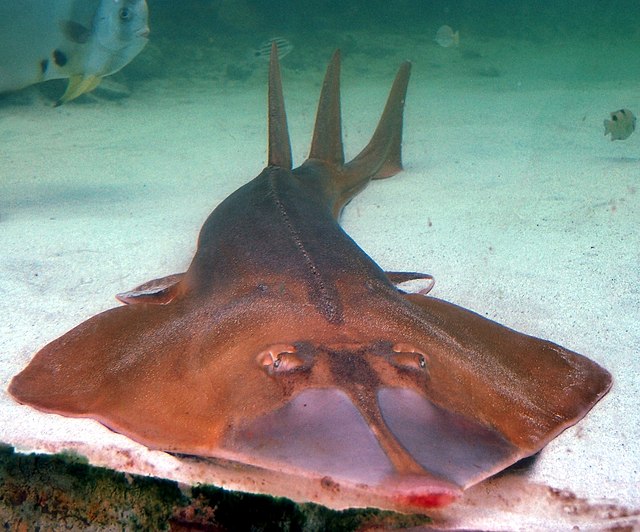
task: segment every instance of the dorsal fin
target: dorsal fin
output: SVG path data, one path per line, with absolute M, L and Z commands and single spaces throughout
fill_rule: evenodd
M 277 166 L 288 169 L 292 169 L 292 160 L 291 147 L 288 130 L 284 100 L 278 55 L 277 46 L 274 41 L 271 48 L 269 71 L 268 106 L 268 166 Z
M 341 120 L 340 89 L 340 51 L 336 50 L 327 69 L 324 80 L 319 101 L 309 159 L 317 159 L 332 165 L 341 167 L 344 163 L 344 154 L 342 141 Z

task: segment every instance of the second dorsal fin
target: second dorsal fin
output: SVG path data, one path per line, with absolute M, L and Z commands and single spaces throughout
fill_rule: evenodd
M 312 143 L 308 159 L 317 159 L 334 166 L 341 167 L 344 163 L 344 153 L 342 139 L 340 92 L 340 51 L 336 50 L 327 69 L 322 88 L 317 111 Z

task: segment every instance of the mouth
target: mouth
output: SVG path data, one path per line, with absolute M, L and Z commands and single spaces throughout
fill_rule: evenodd
M 136 32 L 136 34 L 137 36 L 144 39 L 148 39 L 148 37 L 150 33 L 150 29 L 147 27 L 146 27 Z
M 293 471 L 297 476 L 308 480 L 328 477 L 342 486 L 343 493 L 358 486 L 367 486 L 366 492 L 379 492 L 378 496 L 389 499 L 385 504 L 395 508 L 437 507 L 447 504 L 457 497 L 460 490 L 499 470 L 515 453 L 514 447 L 497 432 L 439 407 L 413 391 L 395 387 L 382 387 L 377 394 L 377 403 L 383 421 L 380 425 L 364 418 L 362 412 L 343 391 L 333 388 L 316 388 L 303 391 L 281 408 L 236 428 L 228 437 L 225 446 L 230 453 L 241 457 L 243 461 L 253 460 L 256 466 L 279 471 Z
M 236 429 L 227 439 L 225 446 L 230 456 L 244 463 L 249 457 L 254 466 L 294 476 L 297 484 L 324 485 L 329 483 L 340 497 L 355 501 L 361 496 L 370 501 L 373 496 L 381 507 L 408 510 L 444 506 L 460 496 L 460 487 L 456 483 L 426 470 L 413 472 L 399 472 L 378 441 L 376 436 L 346 394 L 337 389 L 307 389 L 282 408 Z M 332 504 L 326 489 L 320 489 L 322 504 Z

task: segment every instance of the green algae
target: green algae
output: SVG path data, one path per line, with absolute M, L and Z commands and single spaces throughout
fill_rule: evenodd
M 135 530 L 205 531 L 223 532 L 228 531 L 295 531 L 312 532 L 324 530 L 355 531 L 371 529 L 396 529 L 421 525 L 430 522 L 425 516 L 406 515 L 372 509 L 335 511 L 313 504 L 297 504 L 287 499 L 228 491 L 216 487 L 203 485 L 184 490 L 174 481 L 128 474 L 90 465 L 85 458 L 71 451 L 55 455 L 15 453 L 12 447 L 0 446 L 0 522 L 5 530 L 29 531 L 56 530 L 97 530 L 106 531 Z

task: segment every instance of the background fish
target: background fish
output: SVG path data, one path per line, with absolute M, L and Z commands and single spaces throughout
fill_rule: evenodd
M 451 27 L 447 25 L 443 25 L 437 30 L 436 35 L 434 39 L 439 45 L 446 48 L 453 46 L 458 46 L 459 42 L 459 31 L 454 32 Z
M 269 61 L 271 51 L 272 43 L 275 43 L 277 47 L 278 59 L 281 59 L 292 51 L 293 47 L 290 41 L 282 37 L 273 37 L 261 43 L 260 46 L 253 51 L 253 57 L 259 59 L 266 61 Z
M 132 60 L 146 45 L 148 33 L 148 9 L 145 0 L 0 0 L 0 92 L 12 91 L 37 83 L 52 79 L 69 78 L 68 88 L 56 105 L 66 102 L 94 89 L 103 77 L 118 71 Z
M 604 135 L 611 134 L 611 141 L 618 140 L 624 140 L 630 136 L 635 129 L 636 123 L 636 118 L 632 112 L 628 109 L 622 109 L 610 113 L 612 119 L 604 119 L 604 126 L 605 130 Z

